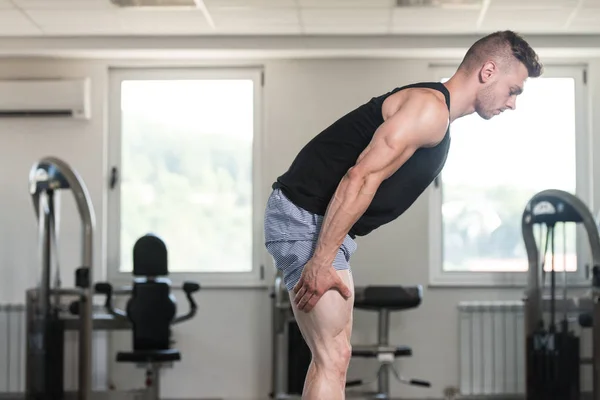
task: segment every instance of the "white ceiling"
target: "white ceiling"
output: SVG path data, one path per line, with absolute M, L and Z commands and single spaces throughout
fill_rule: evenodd
M 201 7 L 140 9 L 115 7 L 109 0 L 0 0 L 0 36 L 39 36 L 178 35 L 332 35 L 441 34 L 471 34 L 503 29 L 512 29 L 525 34 L 600 33 L 600 0 L 482 0 L 480 5 L 467 7 L 431 8 L 396 8 L 394 0 L 196 0 Z

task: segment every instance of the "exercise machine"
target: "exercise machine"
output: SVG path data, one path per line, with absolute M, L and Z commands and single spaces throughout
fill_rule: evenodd
M 139 399 L 137 391 L 119 392 L 103 388 L 93 388 L 92 334 L 94 330 L 130 330 L 130 325 L 113 318 L 107 313 L 95 312 L 93 305 L 93 244 L 95 225 L 95 212 L 85 182 L 77 172 L 63 160 L 55 157 L 45 157 L 33 164 L 29 174 L 29 190 L 38 224 L 38 241 L 40 261 L 39 279 L 34 287 L 27 289 L 25 295 L 26 300 L 25 400 L 52 400 L 75 399 L 80 400 L 103 399 Z M 58 247 L 60 218 L 60 202 L 62 193 L 72 191 L 81 225 L 81 260 L 75 272 L 74 287 L 63 287 Z M 65 331 L 77 331 L 77 386 L 74 391 L 66 391 L 65 386 Z
M 593 371 L 592 400 L 600 400 L 600 281 L 600 240 L 598 228 L 588 207 L 577 197 L 565 191 L 551 189 L 538 192 L 527 203 L 522 218 L 522 232 L 528 259 L 528 278 L 524 301 L 526 365 L 526 400 L 579 400 L 583 395 L 580 385 L 582 364 L 591 362 Z M 573 223 L 584 228 L 591 253 L 591 283 L 581 289 L 570 284 L 565 260 L 562 275 L 562 293 L 558 294 L 555 264 L 555 233 L 560 223 L 564 229 L 566 223 Z M 581 357 L 580 337 L 576 334 L 575 324 L 579 328 L 592 328 L 593 356 L 589 358 Z M 545 249 L 541 253 L 536 242 L 534 227 L 539 227 L 539 247 Z M 566 254 L 566 231 L 563 231 L 563 240 Z M 550 285 L 546 287 L 546 276 L 549 272 Z M 548 271 L 548 249 L 550 249 L 550 266 Z
M 93 236 L 95 225 L 95 213 L 86 187 L 80 176 L 62 160 L 52 157 L 47 157 L 34 164 L 30 171 L 29 180 L 29 189 L 38 223 L 39 250 L 41 258 L 40 282 L 26 292 L 27 334 L 26 359 L 26 391 L 25 396 L 27 400 L 56 400 L 63 399 L 65 395 L 63 371 L 64 331 L 68 329 L 64 315 L 66 310 L 60 299 L 67 296 L 75 297 L 76 319 L 70 318 L 72 328 L 78 329 L 78 400 L 87 400 L 91 398 L 92 390 L 92 321 L 93 307 L 91 282 L 93 278 Z M 61 191 L 72 190 L 81 221 L 82 244 L 81 253 L 81 263 L 75 274 L 75 288 L 66 289 L 61 287 L 61 279 L 57 253 L 57 244 L 59 213 L 58 205 Z
M 114 290 L 106 282 L 93 285 L 93 241 L 95 225 L 95 214 L 85 182 L 75 170 L 60 158 L 46 157 L 32 165 L 29 176 L 29 189 L 38 223 L 38 235 L 41 266 L 37 284 L 26 291 L 26 361 L 25 400 L 104 399 L 157 399 L 159 389 L 157 372 L 160 365 L 181 357 L 178 351 L 170 349 L 170 325 L 192 318 L 197 308 L 191 294 L 199 290 L 199 285 L 191 281 L 179 288 L 173 287 L 165 277 L 167 253 L 165 244 L 155 236 L 147 235 L 138 241 L 134 250 L 134 281 L 131 287 Z M 96 330 L 131 330 L 134 338 L 133 352 L 120 352 L 116 357 L 119 362 L 149 363 L 148 377 L 143 389 L 126 391 L 111 390 L 107 387 L 93 390 L 92 333 Z M 63 288 L 58 250 L 61 193 L 72 191 L 81 223 L 81 260 L 75 272 L 74 287 Z M 77 371 L 78 375 L 77 388 L 73 391 L 65 391 L 64 334 L 70 330 L 78 331 Z M 191 310 L 185 316 L 175 317 L 176 303 L 171 293 L 175 288 L 185 291 Z M 112 308 L 113 295 L 131 294 L 126 312 Z M 98 310 L 93 306 L 93 296 L 98 294 L 106 295 L 106 311 Z
M 389 321 L 391 312 L 417 308 L 421 304 L 423 291 L 421 286 L 408 287 L 398 286 L 366 286 L 355 288 L 355 308 L 378 312 L 377 343 L 368 345 L 352 345 L 352 358 L 369 358 L 378 360 L 379 365 L 375 378 L 377 389 L 373 392 L 355 390 L 350 388 L 366 385 L 373 382 L 360 379 L 346 381 L 348 398 L 355 395 L 361 398 L 390 399 L 390 376 L 392 372 L 396 379 L 403 383 L 426 387 L 430 386 L 429 382 L 406 378 L 400 375 L 394 365 L 396 358 L 412 356 L 412 348 L 405 346 L 398 346 L 389 344 Z M 270 397 L 276 400 L 301 398 L 305 378 L 311 359 L 310 351 L 301 334 L 294 317 L 289 298 L 281 273 L 276 273 L 273 289 L 270 294 L 272 305 L 272 327 L 273 331 L 272 348 L 272 388 Z
M 168 278 L 167 247 L 160 238 L 152 234 L 148 234 L 138 239 L 133 248 L 133 272 L 134 280 L 132 286 L 115 289 L 107 282 L 98 282 L 95 286 L 96 292 L 106 295 L 105 306 L 109 313 L 118 319 L 128 322 L 132 328 L 132 350 L 117 352 L 116 362 L 131 363 L 143 366 L 146 370 L 144 394 L 144 400 L 158 400 L 160 396 L 160 368 L 181 360 L 180 351 L 171 347 L 172 338 L 171 326 L 188 320 L 194 317 L 198 306 L 191 295 L 201 289 L 197 282 L 184 282 L 181 287 L 174 287 Z M 190 307 L 187 313 L 177 317 L 177 302 L 172 293 L 172 289 L 181 289 L 185 294 Z M 125 311 L 115 308 L 113 304 L 114 295 L 129 295 Z

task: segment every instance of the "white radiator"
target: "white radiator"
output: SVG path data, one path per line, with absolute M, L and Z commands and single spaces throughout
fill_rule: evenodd
M 459 334 L 460 390 L 462 395 L 514 395 L 523 394 L 525 390 L 525 342 L 523 304 L 521 301 L 498 301 L 488 302 L 481 301 L 477 302 L 459 302 Z
M 24 304 L 0 304 L 0 394 L 11 393 L 25 393 L 25 371 L 26 321 Z M 109 360 L 108 359 L 108 331 L 94 331 L 93 336 L 93 390 L 107 390 Z M 77 356 L 77 339 L 78 333 L 74 331 L 66 331 L 65 336 L 65 390 L 70 391 L 75 390 L 77 386 L 78 363 Z

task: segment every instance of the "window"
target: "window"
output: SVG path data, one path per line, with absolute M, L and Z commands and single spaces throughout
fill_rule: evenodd
M 132 272 L 132 250 L 135 240 L 149 232 L 161 237 L 167 245 L 170 274 L 203 274 L 202 282 L 246 282 L 259 279 L 260 252 L 262 225 L 261 214 L 254 211 L 263 203 L 256 192 L 260 169 L 257 163 L 259 145 L 260 107 L 260 70 L 156 70 L 123 69 L 111 71 L 111 85 L 110 168 L 114 167 L 118 173 L 117 185 L 109 191 L 109 264 L 117 276 Z
M 588 206 L 591 193 L 586 182 L 589 176 L 588 138 L 585 127 L 583 68 L 567 67 L 546 67 L 544 76 L 526 81 L 524 93 L 517 98 L 517 107 L 487 121 L 475 114 L 456 120 L 450 128 L 452 140 L 450 152 L 444 170 L 431 191 L 431 215 L 430 219 L 431 247 L 431 284 L 471 284 L 476 285 L 525 284 L 528 266 L 527 257 L 521 230 L 521 217 L 527 201 L 536 193 L 545 189 L 560 189 L 577 194 Z M 580 235 L 574 224 L 557 225 L 555 236 L 555 269 L 560 271 L 565 263 L 572 282 L 581 280 L 585 268 L 581 250 L 587 251 L 584 233 Z M 455 70 L 450 68 L 435 68 L 437 80 L 446 80 Z M 561 255 L 566 245 L 566 259 Z M 547 270 L 551 266 L 548 252 Z M 563 239 L 563 227 L 566 233 Z

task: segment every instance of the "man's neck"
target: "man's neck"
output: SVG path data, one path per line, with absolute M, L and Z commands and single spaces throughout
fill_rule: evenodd
M 466 76 L 460 73 L 456 73 L 451 79 L 444 83 L 450 94 L 450 122 L 467 115 L 472 114 L 475 110 L 474 103 L 475 105 L 475 91 L 470 88 L 472 84 Z

